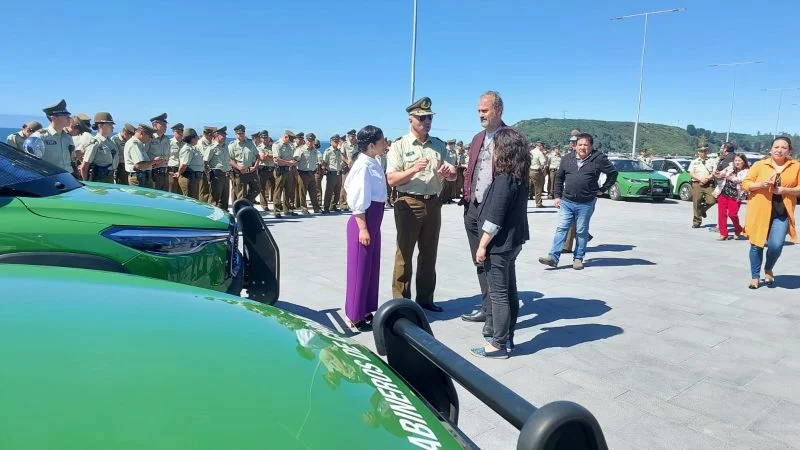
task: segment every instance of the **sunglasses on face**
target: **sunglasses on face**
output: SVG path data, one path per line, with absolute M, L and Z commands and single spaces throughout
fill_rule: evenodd
M 428 121 L 432 120 L 433 116 L 434 115 L 419 115 L 417 116 L 416 116 L 419 121 Z

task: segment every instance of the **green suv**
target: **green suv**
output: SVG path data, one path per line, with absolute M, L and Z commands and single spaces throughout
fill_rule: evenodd
M 653 159 L 650 164 L 658 173 L 666 177 L 670 180 L 670 193 L 671 197 L 677 197 L 684 201 L 690 201 L 692 197 L 692 180 L 688 170 L 691 160 L 686 158 L 670 158 L 666 159 Z
M 235 215 L 212 206 L 180 195 L 132 186 L 77 181 L 73 176 L 56 166 L 4 144 L 0 144 L 0 263 L 77 267 L 143 275 L 239 295 L 244 288 L 251 298 L 271 304 L 277 300 L 279 271 L 278 250 L 258 211 L 242 202 L 234 206 Z M 240 234 L 242 238 L 243 255 L 239 250 Z
M 575 403 L 554 402 L 537 409 L 434 339 L 421 307 L 404 299 L 386 302 L 375 316 L 376 346 L 387 356 L 388 364 L 363 346 L 316 323 L 271 306 L 230 295 L 150 278 L 87 269 L 0 264 L 0 284 L 5 289 L 0 299 L 0 446 L 3 450 L 32 449 L 194 449 L 438 449 L 477 448 L 458 427 L 458 400 L 453 384 L 454 378 L 520 430 L 517 449 L 607 449 L 599 424 L 589 412 Z
M 643 198 L 658 202 L 663 201 L 669 194 L 669 180 L 655 171 L 648 165 L 638 160 L 626 158 L 619 158 L 613 157 L 608 160 L 614 165 L 618 172 L 618 176 L 615 184 L 611 186 L 608 190 L 609 197 L 613 200 L 621 200 L 625 198 Z

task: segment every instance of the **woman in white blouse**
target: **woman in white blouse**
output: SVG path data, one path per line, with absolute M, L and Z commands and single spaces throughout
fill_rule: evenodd
M 380 231 L 384 210 L 384 202 L 387 200 L 385 174 L 376 156 L 382 154 L 387 145 L 382 130 L 378 127 L 367 125 L 357 133 L 357 152 L 344 185 L 347 195 L 347 202 L 353 213 L 347 224 L 347 267 L 345 312 L 349 322 L 349 326 L 360 331 L 369 330 L 373 312 L 377 310 L 380 263 L 381 236 Z

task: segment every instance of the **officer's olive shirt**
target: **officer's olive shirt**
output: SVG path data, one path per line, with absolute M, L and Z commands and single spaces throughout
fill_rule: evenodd
M 204 135 L 203 137 L 201 137 L 198 143 L 197 147 L 201 152 L 202 153 L 204 158 L 205 158 L 209 155 L 207 155 L 208 150 L 214 143 L 206 138 Z
M 21 131 L 14 133 L 10 134 L 7 138 L 6 143 L 20 151 L 24 151 L 23 145 L 26 138 L 23 136 Z
M 271 146 L 260 144 L 257 148 L 259 156 L 273 156 L 273 154 Z M 260 160 L 258 165 L 264 167 L 273 167 L 274 169 L 275 165 L 274 159 L 264 161 Z
M 534 148 L 531 152 L 531 159 L 532 157 L 530 169 L 536 171 L 540 170 L 547 165 L 547 158 L 541 150 Z
M 449 159 L 455 166 L 458 158 L 458 154 L 455 148 L 450 149 L 450 148 L 447 149 Z
M 72 137 L 63 128 L 60 132 L 56 132 L 52 125 L 39 131 L 38 135 L 42 140 L 45 147 L 42 159 L 55 165 L 69 172 L 72 172 L 71 159 L 72 161 L 72 151 L 75 149 Z
M 170 142 L 164 135 L 159 138 L 153 137 L 148 144 L 147 151 L 148 156 L 151 160 L 158 156 L 162 158 L 166 161 L 170 155 Z
M 559 155 L 551 155 L 549 158 L 548 164 L 548 168 L 551 170 L 557 170 L 560 168 L 561 160 L 562 157 Z
M 350 142 L 348 141 L 343 142 L 340 147 L 347 160 L 351 160 L 353 158 L 353 154 L 357 151 L 356 145 L 348 143 Z
M 418 195 L 432 195 L 440 193 L 442 189 L 442 179 L 436 171 L 445 163 L 452 164 L 444 142 L 438 138 L 429 136 L 425 142 L 419 142 L 414 134 L 410 133 L 393 142 L 387 156 L 387 173 L 400 172 L 410 169 L 419 158 L 427 158 L 430 162 L 424 170 L 415 174 L 407 183 L 397 186 L 398 192 Z
M 457 166 L 462 167 L 466 167 L 468 158 L 468 154 L 466 151 L 458 152 L 457 150 L 456 155 L 455 162 Z
M 147 156 L 145 144 L 136 137 L 131 137 L 126 143 L 124 149 L 124 154 L 125 170 L 129 173 L 134 173 L 136 169 L 135 165 L 141 162 L 145 162 L 150 161 L 149 157 Z
M 297 163 L 297 169 L 300 171 L 311 171 L 316 170 L 319 160 L 319 152 L 314 148 L 310 148 L 306 145 L 301 145 L 295 149 L 293 157 Z
M 230 159 L 230 155 L 226 144 L 213 143 L 207 150 L 205 158 L 211 170 L 221 170 L 226 172 L 231 170 Z
M 234 159 L 236 162 L 245 167 L 252 167 L 257 159 L 258 151 L 250 139 L 246 140 L 243 143 L 236 139 L 229 144 L 228 145 L 228 150 L 230 154 L 230 159 Z
M 326 164 L 329 171 L 341 171 L 342 165 L 342 150 L 338 148 L 329 147 L 323 154 L 322 163 Z
M 696 177 L 703 178 L 710 177 L 713 172 L 715 167 L 715 163 L 710 159 L 702 159 L 698 157 L 691 162 L 688 170 L 690 174 L 694 174 Z
M 110 139 L 115 145 L 118 150 L 114 157 L 113 163 L 115 168 L 119 165 L 121 159 L 124 165 L 124 156 L 123 154 L 125 146 L 125 142 L 122 138 L 119 133 L 111 137 Z
M 284 160 L 292 160 L 294 157 L 294 151 L 295 149 L 293 144 L 289 143 L 277 142 L 273 144 L 272 151 L 274 157 Z
M 179 167 L 179 154 L 180 150 L 185 144 L 182 140 L 178 140 L 176 137 L 172 137 L 169 142 L 169 157 L 167 165 L 171 167 Z
M 187 165 L 188 169 L 195 172 L 203 172 L 205 168 L 203 154 L 197 146 L 193 146 L 189 144 L 185 144 L 179 151 L 179 165 Z
M 91 140 L 94 136 L 88 132 L 84 132 L 77 136 L 73 137 L 73 142 L 75 150 L 83 152 L 85 151 Z
M 98 134 L 92 138 L 87 146 L 86 145 L 83 161 L 92 164 L 105 168 L 112 169 L 112 166 L 115 161 L 115 157 L 118 151 L 116 144 L 110 139 Z

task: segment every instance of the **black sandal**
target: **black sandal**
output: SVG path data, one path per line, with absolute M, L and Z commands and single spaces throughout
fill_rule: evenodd
M 759 288 L 759 281 L 757 280 L 753 281 L 752 279 L 748 287 L 749 289 L 753 289 L 754 290 Z

